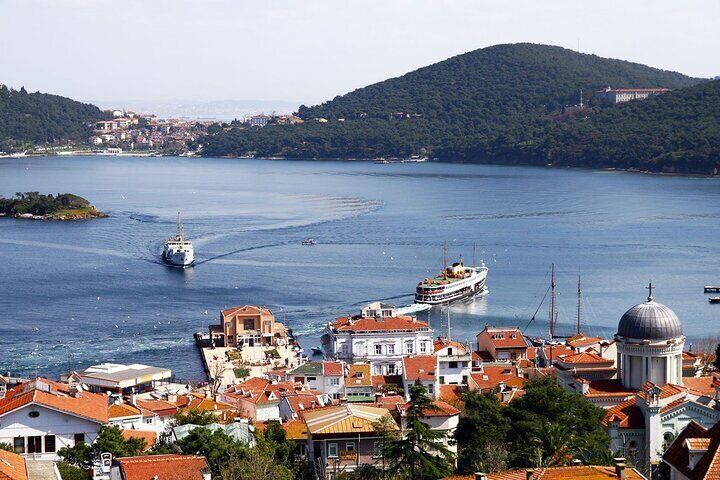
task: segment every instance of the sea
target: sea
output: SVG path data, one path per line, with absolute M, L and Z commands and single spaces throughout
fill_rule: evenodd
M 624 311 L 647 298 L 647 284 L 652 281 L 654 298 L 677 312 L 690 344 L 720 334 L 720 305 L 710 305 L 702 286 L 720 283 L 720 179 L 550 168 L 433 163 L 383 164 L 352 162 L 160 157 L 65 156 L 0 159 L 0 196 L 29 191 L 79 194 L 109 214 L 109 218 L 73 222 L 0 219 L 0 371 L 18 375 L 53 375 L 103 362 L 138 363 L 171 368 L 179 380 L 202 381 L 205 375 L 192 336 L 219 322 L 220 309 L 246 304 L 266 306 L 295 333 L 308 355 L 328 322 L 341 315 L 358 313 L 363 305 L 377 299 L 400 306 L 411 304 L 417 283 L 442 269 L 442 242 L 447 242 L 449 260 L 488 265 L 487 293 L 471 300 L 432 310 L 422 316 L 441 334 L 469 344 L 486 324 L 521 327 L 528 336 L 548 335 L 550 266 L 556 264 L 558 300 L 558 334 L 572 334 L 577 330 L 578 277 L 582 287 L 580 327 L 585 334 L 612 336 Z M 179 212 L 188 237 L 194 242 L 197 265 L 185 270 L 168 267 L 159 260 L 163 241 L 174 233 Z M 306 238 L 314 238 L 316 245 L 301 245 Z

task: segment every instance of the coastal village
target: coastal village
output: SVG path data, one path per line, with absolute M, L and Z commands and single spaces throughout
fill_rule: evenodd
M 323 330 L 321 351 L 310 357 L 304 353 L 290 329 L 277 320 L 273 312 L 262 306 L 242 305 L 220 311 L 215 324 L 194 336 L 209 380 L 200 386 L 175 382 L 172 370 L 159 366 L 103 363 L 63 374 L 59 379 L 2 377 L 0 381 L 0 443 L 12 447 L 0 451 L 0 476 L 14 480 L 61 478 L 56 467 L 62 449 L 95 442 L 108 427 L 117 427 L 123 439 L 139 439 L 146 453 L 160 444 L 173 445 L 200 428 L 223 433 L 243 445 L 254 447 L 257 433 L 279 425 L 301 462 L 306 462 L 312 478 L 334 479 L 370 466 L 385 469 L 383 447 L 389 429 L 401 436 L 411 428 L 413 393 L 420 385 L 428 402 L 423 408 L 422 421 L 438 435 L 436 442 L 454 458 L 462 446 L 452 440 L 461 418 L 468 391 L 491 396 L 506 407 L 524 396 L 531 384 L 545 378 L 606 411 L 601 424 L 610 437 L 614 465 L 588 465 L 576 460 L 565 465 L 447 477 L 457 480 L 594 478 L 649 479 L 664 465 L 676 479 L 716 478 L 720 462 L 720 375 L 713 367 L 711 355 L 691 351 L 676 313 L 653 298 L 652 285 L 647 300 L 629 308 L 619 320 L 614 338 L 588 337 L 580 331 L 568 338 L 547 340 L 527 336 L 517 327 L 484 325 L 471 345 L 436 333 L 428 323 L 382 302 L 369 303 L 354 314 L 329 320 Z M 150 478 L 179 478 L 167 472 L 183 470 L 191 478 L 209 479 L 212 470 L 204 456 L 167 453 L 117 458 L 104 454 L 89 467 L 94 479 L 146 480 Z M 212 423 L 178 422 L 179 416 L 196 417 L 210 414 Z

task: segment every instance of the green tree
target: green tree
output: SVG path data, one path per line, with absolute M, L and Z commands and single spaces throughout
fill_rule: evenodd
M 504 444 L 509 428 L 508 422 L 503 413 L 503 407 L 495 396 L 482 394 L 476 391 L 470 391 L 463 395 L 464 410 L 454 434 L 454 439 L 459 446 L 458 463 L 458 471 L 468 474 L 479 471 L 491 473 L 506 469 L 507 452 Z
M 56 464 L 62 480 L 91 480 L 92 477 L 87 471 L 63 461 Z
M 15 453 L 14 447 L 9 443 L 5 442 L 0 442 L 0 450 L 3 450 Z
M 196 409 L 192 409 L 186 412 L 180 412 L 175 415 L 172 423 L 177 426 L 187 424 L 204 426 L 219 422 L 218 421 L 218 417 L 213 411 L 203 411 Z
M 276 460 L 277 444 L 272 440 L 267 439 L 261 434 L 257 440 L 257 445 L 247 450 L 241 455 L 234 454 L 220 465 L 219 471 L 219 475 L 222 480 L 255 480 L 262 479 L 285 480 L 294 480 L 293 471 L 285 465 Z
M 220 430 L 211 431 L 210 429 L 199 427 L 191 431 L 188 435 L 177 442 L 177 445 L 184 454 L 193 454 L 205 456 L 214 475 L 220 475 L 220 471 L 223 464 L 236 457 L 243 457 L 247 454 L 247 449 L 244 445 L 230 437 Z
M 410 399 L 406 412 L 406 429 L 402 437 L 385 443 L 386 456 L 390 462 L 390 472 L 395 473 L 401 473 L 411 479 L 432 480 L 448 476 L 452 471 L 453 454 L 442 442 L 445 438 L 445 434 L 431 429 L 429 425 L 422 420 L 427 417 L 427 412 L 432 411 L 435 407 L 425 388 L 419 381 L 410 387 Z
M 95 443 L 91 445 L 81 441 L 72 447 L 63 447 L 58 451 L 58 455 L 66 462 L 77 467 L 85 469 L 91 468 L 93 464 L 99 461 L 101 453 L 110 453 L 115 457 L 128 457 L 141 455 L 145 451 L 146 443 L 144 439 L 136 438 L 125 439 L 122 435 L 120 427 L 105 425 L 100 428 Z
M 716 346 L 715 353 L 715 357 L 713 361 L 713 366 L 714 366 L 716 370 L 720 370 L 720 343 Z

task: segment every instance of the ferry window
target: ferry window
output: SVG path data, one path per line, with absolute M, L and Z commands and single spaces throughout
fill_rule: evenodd
M 43 450 L 47 453 L 54 453 L 56 450 L 56 439 L 55 435 L 46 435 L 45 438 L 45 450 Z
M 20 454 L 24 454 L 25 452 L 25 438 L 23 437 L 15 437 L 14 439 L 13 446 L 15 453 Z
M 338 444 L 336 443 L 329 443 L 328 446 L 328 452 L 327 456 L 330 458 L 336 458 L 338 455 Z

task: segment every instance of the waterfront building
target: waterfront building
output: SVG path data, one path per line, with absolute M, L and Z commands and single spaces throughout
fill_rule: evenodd
M 361 405 L 348 404 L 305 412 L 303 418 L 307 428 L 307 442 L 306 446 L 308 458 L 313 459 L 312 465 L 320 478 L 331 479 L 340 472 L 352 472 L 363 465 L 370 465 L 379 468 L 383 468 L 382 451 L 384 435 L 376 430 L 376 425 L 383 419 L 390 428 L 400 430 L 388 409 Z
M 607 411 L 604 422 L 610 435 L 612 451 L 621 451 L 633 459 L 635 464 L 648 466 L 657 463 L 665 450 L 691 420 L 709 429 L 720 419 L 719 391 L 715 386 L 716 380 L 712 377 L 693 377 L 686 382 L 683 378 L 682 352 L 685 341 L 680 321 L 673 311 L 653 299 L 651 286 L 648 300 L 629 309 L 620 320 L 615 338 L 617 345 L 618 387 L 633 392 L 631 398 L 614 406 Z
M 108 399 L 106 395 L 88 392 L 76 386 L 71 386 L 41 378 L 17 386 L 8 390 L 4 398 L 0 399 L 0 443 L 11 444 L 17 453 L 40 460 L 58 460 L 57 451 L 64 447 L 71 447 L 80 442 L 93 443 L 101 426 L 108 423 Z
M 527 358 L 528 343 L 519 328 L 515 327 L 493 327 L 486 325 L 484 329 L 477 335 L 478 351 L 481 358 L 488 357 L 493 361 L 514 361 L 523 358 Z
M 646 99 L 651 96 L 662 94 L 671 91 L 666 88 L 621 88 L 615 89 L 608 87 L 595 93 L 602 100 L 616 104 L 638 99 Z
M 402 375 L 403 383 L 406 399 L 410 398 L 410 387 L 419 381 L 426 389 L 429 396 L 436 399 L 440 397 L 440 385 L 438 375 L 438 357 L 434 355 L 416 355 L 403 358 L 403 371 Z
M 345 372 L 344 364 L 340 362 L 322 361 L 311 361 L 300 365 L 286 372 L 286 377 L 291 380 L 301 383 L 311 390 L 317 390 L 325 393 L 334 399 L 339 399 L 343 396 L 345 388 L 344 385 Z
M 397 375 L 401 373 L 403 356 L 418 354 L 433 354 L 433 332 L 428 324 L 410 316 L 397 315 L 392 311 L 392 316 L 383 316 L 385 308 L 374 311 L 377 316 L 368 316 L 369 311 L 366 310 L 366 316 L 360 315 L 341 317 L 328 324 L 321 339 L 324 353 L 328 357 L 350 363 L 359 362 L 372 362 L 374 375 Z
M 209 466 L 204 456 L 172 454 L 164 455 L 150 455 L 134 457 L 124 457 L 112 459 L 109 475 L 109 480 L 146 480 L 150 479 L 163 480 L 181 478 L 185 480 L 211 480 L 211 475 Z
M 220 325 L 221 329 L 210 329 L 211 338 L 216 346 L 235 347 L 239 348 L 261 346 L 277 346 L 287 344 L 287 335 L 285 327 L 282 323 L 276 321 L 271 311 L 267 308 L 247 305 L 226 309 L 221 311 Z
M 61 379 L 69 382 L 83 385 L 90 391 L 101 393 L 105 392 L 110 393 L 127 394 L 153 390 L 159 386 L 172 382 L 172 373 L 170 369 L 137 364 L 128 365 L 108 363 L 102 363 L 88 368 L 84 370 L 72 372 L 71 374 L 62 376 Z

